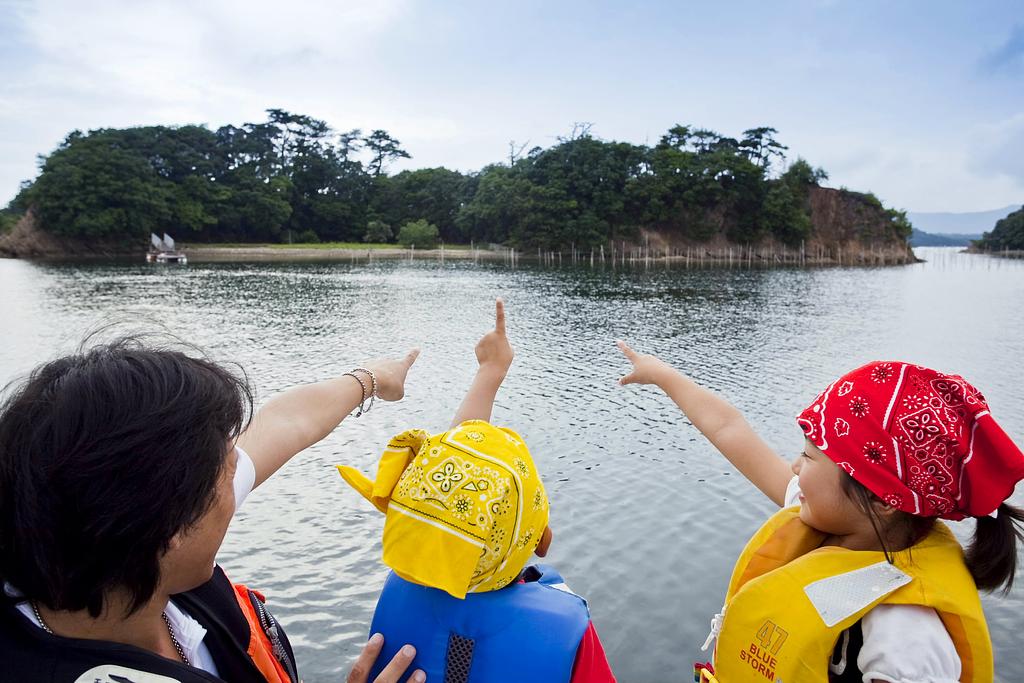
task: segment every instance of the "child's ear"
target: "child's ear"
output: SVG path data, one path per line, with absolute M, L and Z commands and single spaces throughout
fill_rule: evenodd
M 898 512 L 898 509 L 894 507 L 877 497 L 873 496 L 871 503 L 873 510 L 880 519 L 886 519 Z
M 535 550 L 537 556 L 542 558 L 546 556 L 553 538 L 553 534 L 550 527 L 546 526 L 539 542 Z

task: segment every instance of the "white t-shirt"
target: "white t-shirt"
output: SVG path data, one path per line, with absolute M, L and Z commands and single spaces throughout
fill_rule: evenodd
M 877 605 L 861 619 L 863 645 L 857 658 L 857 667 L 862 673 L 863 683 L 879 680 L 889 683 L 957 683 L 960 679 L 962 666 L 954 644 L 935 610 L 927 607 L 910 605 Z M 786 488 L 785 507 L 799 504 L 798 478 L 794 476 Z M 844 651 L 839 664 L 830 663 L 830 668 L 834 674 L 842 674 L 847 665 Z M 845 632 L 839 641 L 842 647 L 847 636 Z
M 169 601 L 165 612 L 174 635 L 192 666 L 203 670 L 215 676 L 219 673 L 208 647 L 202 642 L 207 632 L 202 625 L 172 601 Z M 236 446 L 238 457 L 233 483 L 235 502 L 235 512 L 238 511 L 255 484 L 255 467 L 249 455 L 241 448 Z M 41 627 L 28 601 L 22 601 L 16 605 L 17 609 L 36 626 Z M 4 592 L 11 597 L 20 597 L 21 592 L 9 584 L 4 584 Z

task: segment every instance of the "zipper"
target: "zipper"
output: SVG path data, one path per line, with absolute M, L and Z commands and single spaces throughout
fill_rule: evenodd
M 292 683 L 299 683 L 295 667 L 284 646 L 276 619 L 266 610 L 264 604 L 253 591 L 247 589 L 250 601 L 255 608 L 260 625 L 271 644 L 273 654 L 283 667 Z

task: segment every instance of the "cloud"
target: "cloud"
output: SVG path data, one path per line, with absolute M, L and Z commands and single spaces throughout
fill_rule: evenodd
M 979 126 L 971 136 L 972 147 L 975 151 L 971 163 L 972 169 L 986 177 L 1005 176 L 1024 186 L 1024 112 L 993 124 Z
M 25 39 L 37 54 L 39 67 L 31 75 L 38 85 L 74 92 L 99 90 L 111 96 L 124 96 L 145 103 L 208 102 L 211 95 L 234 96 L 259 84 L 274 84 L 283 77 L 294 78 L 297 64 L 320 75 L 329 69 L 361 60 L 382 30 L 401 17 L 405 4 L 404 0 L 378 0 L 372 3 L 319 3 L 308 0 L 293 0 L 286 4 L 232 0 L 217 2 L 144 3 L 122 0 L 83 3 L 58 0 L 43 1 L 20 12 Z
M 294 0 L 284 3 L 261 0 L 183 0 L 173 3 L 153 3 L 130 0 L 41 0 L 6 4 L 0 29 L 4 77 L 0 81 L 0 128 L 9 132 L 0 141 L 0 198 L 13 197 L 19 180 L 35 175 L 35 155 L 49 152 L 72 129 L 206 122 L 213 126 L 263 120 L 265 108 L 279 106 L 325 119 L 340 128 L 378 126 L 376 118 L 354 119 L 353 112 L 377 112 L 374 71 L 365 67 L 389 37 L 393 39 L 413 12 L 412 0 L 379 0 L 341 3 Z M 443 130 L 444 126 L 436 122 L 427 127 Z
M 984 58 L 981 63 L 982 70 L 987 73 L 1024 73 L 1024 25 L 1016 25 L 1012 30 L 1009 38 L 1001 47 Z
M 738 38 L 728 55 L 718 50 L 726 15 L 717 10 L 693 13 L 687 51 L 681 51 L 676 21 L 659 21 L 664 30 L 645 33 L 610 9 L 581 13 L 570 32 L 562 22 L 573 10 L 552 10 L 552 3 L 526 2 L 507 10 L 481 3 L 429 3 L 422 0 L 178 0 L 169 3 L 126 0 L 0 0 L 0 131 L 0 203 L 13 196 L 21 179 L 35 176 L 35 155 L 50 152 L 71 129 L 204 123 L 212 127 L 265 120 L 265 108 L 278 107 L 326 120 L 336 130 L 384 128 L 414 156 L 394 169 L 442 165 L 468 170 L 505 158 L 509 138 L 548 146 L 576 120 L 597 121 L 596 132 L 608 139 L 654 142 L 673 121 L 691 122 L 734 134 L 761 121 L 774 124 L 792 151 L 829 170 L 834 184 L 875 191 L 900 206 L 921 210 L 989 208 L 1020 200 L 1020 128 L 1013 122 L 968 136 L 965 123 L 1021 112 L 1019 90 L 953 69 L 932 59 L 935 46 L 877 32 L 877 24 L 851 23 L 838 0 L 817 0 L 819 10 L 794 22 L 779 14 L 778 25 L 794 29 L 765 44 Z M 988 17 L 985 32 L 993 26 L 1009 41 L 986 58 L 987 70 L 1024 72 L 1024 29 L 1012 18 Z M 964 39 L 950 59 L 959 65 L 978 59 L 975 43 Z M 959 37 L 961 25 L 940 27 Z
M 1011 152 L 1007 150 L 1003 159 L 985 161 L 986 154 L 996 154 L 998 140 L 1008 141 L 1008 131 L 1024 136 L 1024 117 L 970 131 L 961 141 L 947 141 L 946 145 L 936 146 L 929 138 L 915 137 L 889 141 L 882 147 L 869 140 L 854 144 L 849 141 L 842 147 L 837 143 L 828 147 L 832 150 L 820 160 L 831 175 L 827 185 L 834 187 L 845 186 L 852 190 L 876 193 L 887 206 L 919 212 L 950 212 L 981 211 L 1021 202 L 1024 192 L 1024 174 L 1012 172 Z

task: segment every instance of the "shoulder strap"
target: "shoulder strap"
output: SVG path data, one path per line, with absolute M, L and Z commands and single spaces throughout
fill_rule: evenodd
M 180 605 L 208 631 L 204 641 L 210 650 L 222 678 L 233 683 L 266 683 L 268 679 L 249 651 L 255 636 L 249 621 L 242 609 L 235 588 L 218 565 L 211 579 L 206 583 L 190 591 L 172 597 Z

